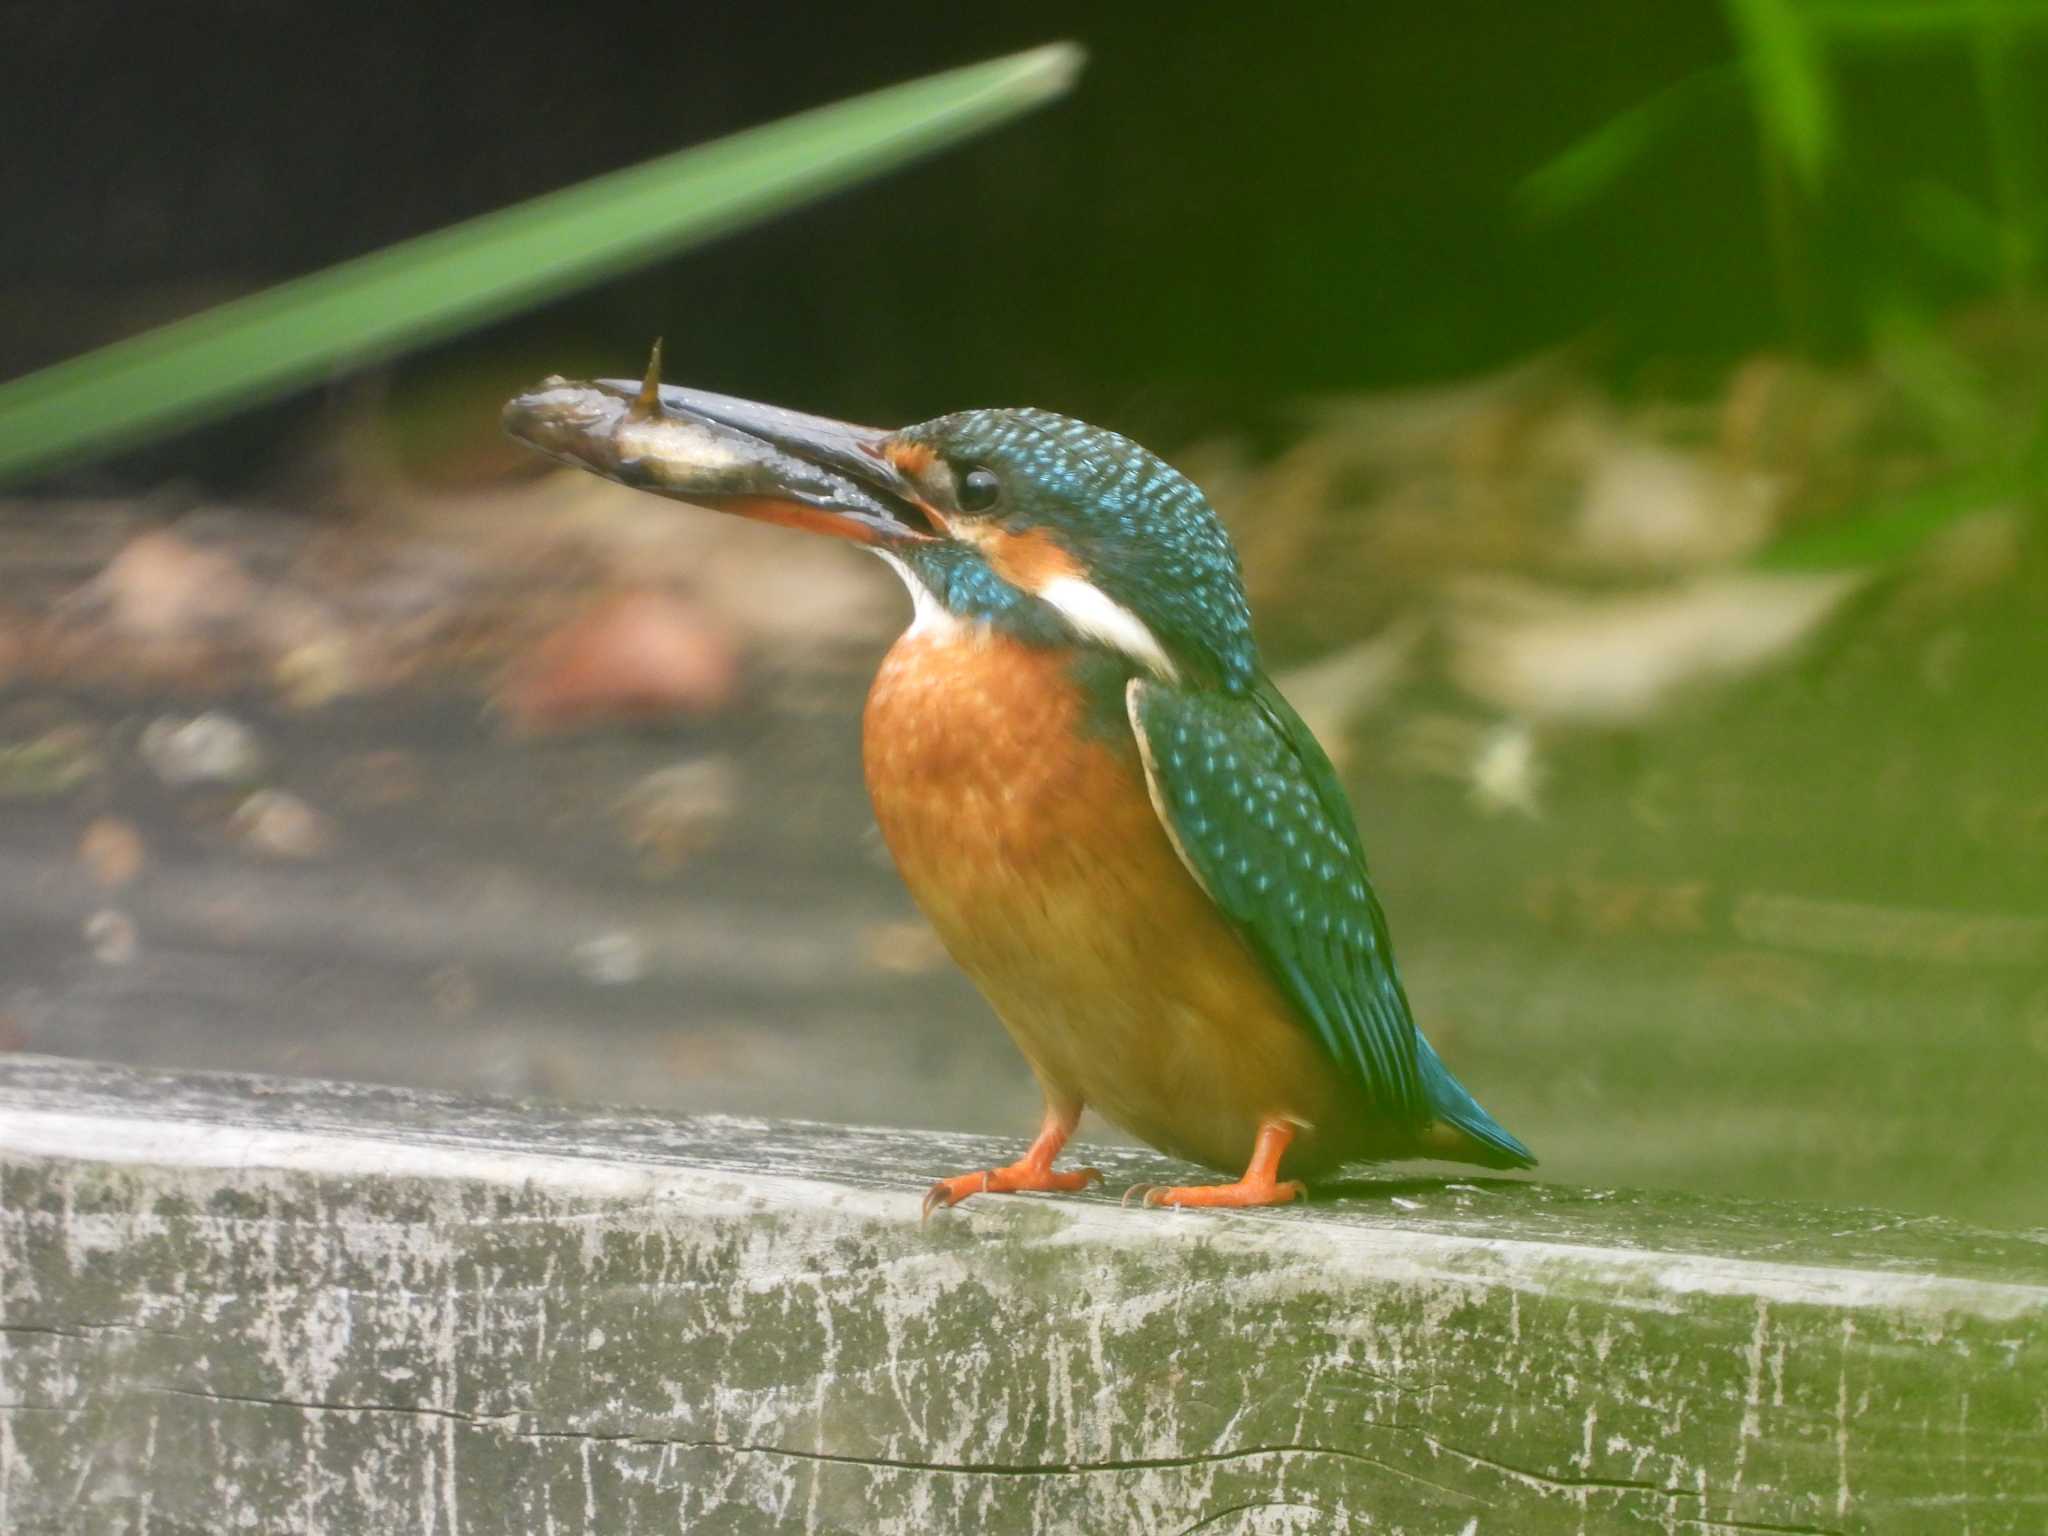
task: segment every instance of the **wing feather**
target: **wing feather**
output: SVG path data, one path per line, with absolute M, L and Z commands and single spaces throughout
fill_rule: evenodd
M 1154 807 L 1185 865 L 1267 967 L 1318 1042 L 1383 1112 L 1417 1124 L 1428 1117 L 1419 1063 L 1418 1032 L 1394 966 L 1386 921 L 1372 890 L 1356 824 L 1334 770 L 1309 730 L 1263 676 L 1247 696 L 1192 690 L 1137 677 L 1126 686 L 1127 711 L 1138 742 Z

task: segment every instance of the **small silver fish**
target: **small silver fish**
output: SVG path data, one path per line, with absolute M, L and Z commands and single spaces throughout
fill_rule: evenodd
M 509 435 L 558 460 L 636 489 L 762 520 L 830 532 L 872 545 L 931 535 L 930 523 L 881 447 L 887 433 L 711 393 L 659 384 L 661 346 L 656 342 L 644 380 L 571 381 L 555 375 L 506 403 L 500 418 Z

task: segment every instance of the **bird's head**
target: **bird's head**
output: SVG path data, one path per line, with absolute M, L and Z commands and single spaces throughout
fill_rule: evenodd
M 547 383 L 505 407 L 507 430 L 542 450 L 623 483 L 763 520 L 853 539 L 889 559 L 910 585 L 921 613 L 1112 651 L 1154 675 L 1240 691 L 1256 674 L 1257 660 L 1235 550 L 1201 491 L 1153 453 L 1117 433 L 1039 409 L 981 409 L 951 414 L 897 430 L 867 428 L 713 394 L 659 385 L 652 366 L 646 382 Z

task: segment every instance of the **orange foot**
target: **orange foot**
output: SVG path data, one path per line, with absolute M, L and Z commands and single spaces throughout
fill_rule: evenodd
M 1047 1168 L 1033 1168 L 1027 1158 L 1002 1168 L 962 1174 L 936 1180 L 923 1199 L 923 1216 L 928 1217 L 934 1210 L 950 1207 L 977 1193 L 1046 1192 L 1077 1192 L 1103 1179 L 1100 1171 L 1091 1167 L 1068 1172 L 1057 1172 Z
M 1261 1121 L 1249 1166 L 1240 1181 L 1219 1185 L 1172 1187 L 1140 1186 L 1126 1193 L 1125 1200 L 1140 1194 L 1147 1206 L 1244 1208 L 1288 1203 L 1305 1196 L 1305 1184 L 1295 1180 L 1279 1180 L 1276 1176 L 1280 1160 L 1295 1134 L 1294 1123 L 1280 1118 Z
M 1078 1121 L 1080 1106 L 1049 1107 L 1039 1133 L 1022 1159 L 1002 1168 L 966 1173 L 936 1180 L 923 1198 L 921 1220 L 928 1219 L 934 1210 L 949 1208 L 977 1193 L 1044 1192 L 1076 1192 L 1102 1180 L 1101 1172 L 1091 1167 L 1067 1172 L 1055 1172 L 1050 1166 Z

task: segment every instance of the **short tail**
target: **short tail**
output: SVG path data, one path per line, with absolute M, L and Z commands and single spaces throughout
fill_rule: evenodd
M 1517 1138 L 1497 1123 L 1449 1072 L 1426 1039 L 1418 1037 L 1420 1073 L 1428 1103 L 1438 1122 L 1461 1134 L 1461 1143 L 1454 1155 L 1460 1160 L 1495 1168 L 1522 1168 L 1536 1165 L 1534 1154 Z

